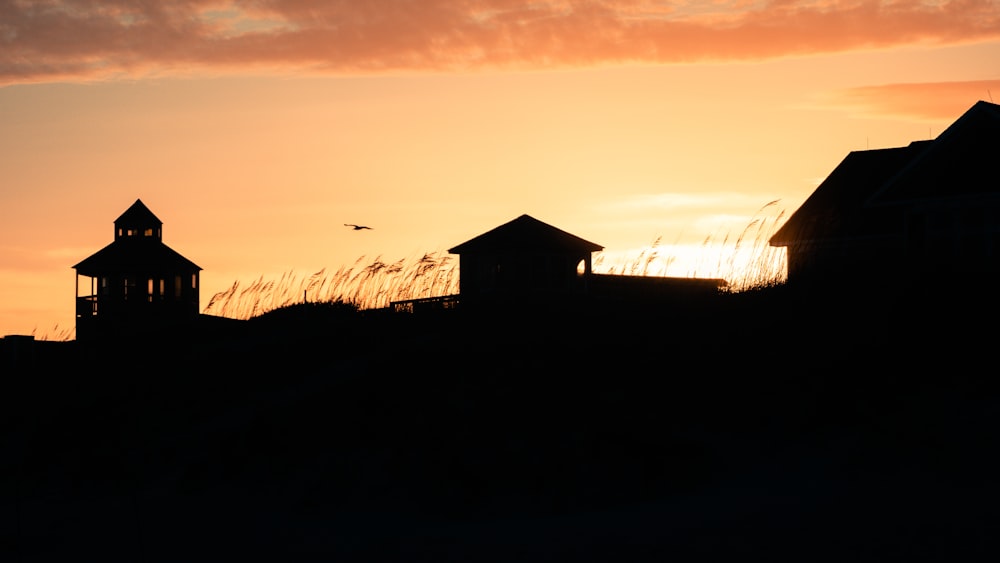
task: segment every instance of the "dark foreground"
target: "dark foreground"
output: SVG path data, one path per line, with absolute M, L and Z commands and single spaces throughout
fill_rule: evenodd
M 3 370 L 0 495 L 0 561 L 200 562 L 205 561 L 465 561 L 994 561 L 1000 532 L 997 441 L 1000 407 L 996 374 L 996 303 L 956 292 L 893 298 L 771 291 L 720 300 L 575 308 L 537 307 L 427 315 L 381 315 L 325 306 L 296 307 L 242 323 L 212 324 L 181 337 L 93 346 L 55 344 Z

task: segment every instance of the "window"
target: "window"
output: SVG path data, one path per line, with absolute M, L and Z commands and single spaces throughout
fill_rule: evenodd
M 197 286 L 197 274 L 192 274 L 191 279 L 191 288 L 196 290 Z
M 175 282 L 174 286 L 175 290 L 175 298 L 180 298 L 182 294 L 182 279 L 179 275 L 175 277 Z
M 153 235 L 153 230 L 152 228 L 148 228 L 144 230 L 144 236 L 148 237 L 152 237 Z

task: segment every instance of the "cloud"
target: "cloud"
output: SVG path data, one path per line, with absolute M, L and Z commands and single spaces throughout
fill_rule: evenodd
M 351 73 L 553 68 L 622 63 L 671 63 L 749 60 L 912 44 L 951 44 L 1000 38 L 1000 17 L 993 1 L 961 0 L 937 2 L 866 2 L 849 0 L 672 2 L 654 0 L 171 0 L 138 3 L 125 0 L 10 0 L 0 3 L 0 84 L 178 74 L 270 71 L 305 73 Z
M 988 80 L 924 83 L 887 84 L 853 88 L 835 92 L 824 104 L 839 109 L 845 109 L 858 114 L 896 117 L 932 121 L 954 121 L 978 100 L 993 101 L 996 92 L 996 101 L 1000 101 L 1000 79 Z

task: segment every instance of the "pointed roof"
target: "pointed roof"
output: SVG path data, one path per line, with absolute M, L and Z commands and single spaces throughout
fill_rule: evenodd
M 114 223 L 116 226 L 121 225 L 141 225 L 145 226 L 150 225 L 162 226 L 162 221 L 151 212 L 141 199 L 137 199 L 131 206 L 116 219 Z
M 81 275 L 93 276 L 126 272 L 174 274 L 178 273 L 200 271 L 202 268 L 164 244 L 160 238 L 149 237 L 135 238 L 117 236 L 117 228 L 160 228 L 163 222 L 153 214 L 139 198 L 115 220 L 116 235 L 114 241 L 72 267 Z
M 93 277 L 98 275 L 131 271 L 146 273 L 160 272 L 167 274 L 198 271 L 203 269 L 158 240 L 144 244 L 136 244 L 132 241 L 119 240 L 111 243 L 72 267 L 80 274 Z
M 531 251 L 560 252 L 595 252 L 603 250 L 603 246 L 590 242 L 524 214 L 511 221 L 447 250 L 453 254 L 496 252 L 527 252 Z

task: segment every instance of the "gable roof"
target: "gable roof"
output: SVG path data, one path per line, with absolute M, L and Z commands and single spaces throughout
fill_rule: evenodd
M 859 151 L 851 152 L 772 236 L 769 243 L 773 246 L 784 246 L 794 241 L 805 241 L 831 237 L 843 233 L 846 228 L 856 224 L 866 201 L 872 194 L 917 154 L 928 148 L 930 141 L 916 141 L 905 147 Z
M 997 159 L 1000 154 L 1000 105 L 979 101 L 968 110 L 931 143 L 927 150 L 918 155 L 873 194 L 870 203 L 881 205 L 941 197 L 950 197 L 997 192 Z
M 518 252 L 542 251 L 549 252 L 595 252 L 603 250 L 603 246 L 590 242 L 524 214 L 511 221 L 447 250 L 453 254 L 515 251 Z
M 848 234 L 853 236 L 871 234 L 888 226 L 880 220 L 885 209 L 917 200 L 997 192 L 995 158 L 1000 152 L 1000 106 L 980 100 L 934 140 L 916 141 L 905 147 L 851 152 L 774 234 L 768 242 L 773 246 L 786 246 L 792 243 L 834 238 Z

